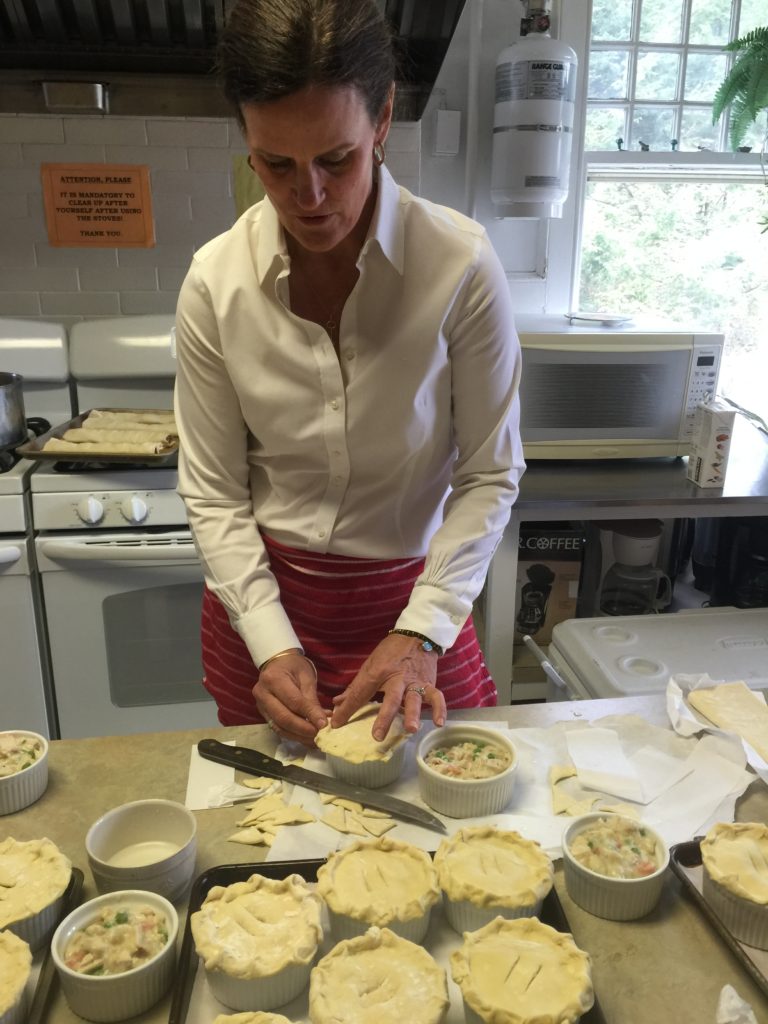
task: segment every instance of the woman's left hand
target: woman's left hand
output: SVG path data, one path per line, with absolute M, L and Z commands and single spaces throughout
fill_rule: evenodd
M 353 713 L 369 701 L 378 691 L 384 694 L 381 709 L 375 720 L 372 731 L 373 737 L 380 741 L 384 739 L 397 713 L 403 708 L 406 733 L 414 733 L 419 729 L 421 708 L 425 702 L 431 706 L 433 722 L 442 727 L 446 718 L 446 706 L 444 696 L 435 684 L 438 657 L 436 653 L 424 651 L 418 639 L 398 634 L 390 634 L 381 641 L 367 659 L 344 693 L 335 698 L 331 725 L 335 727 L 345 725 Z

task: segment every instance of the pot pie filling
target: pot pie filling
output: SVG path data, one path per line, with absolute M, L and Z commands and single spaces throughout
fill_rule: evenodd
M 574 837 L 568 849 L 574 860 L 595 873 L 612 878 L 630 879 L 646 877 L 658 871 L 658 842 L 654 833 L 640 822 L 617 816 L 608 816 L 597 820 Z
M 320 918 L 320 899 L 303 878 L 296 873 L 277 880 L 254 874 L 246 881 L 211 888 L 200 909 L 191 916 L 191 928 L 197 952 L 203 958 L 206 970 L 219 970 L 232 977 L 247 979 L 270 977 L 287 966 L 311 963 L 322 937 Z
M 702 862 L 710 878 L 733 895 L 760 905 L 768 905 L 768 828 L 765 824 L 736 822 L 738 823 L 718 823 L 709 831 L 701 843 Z
M 63 895 L 70 881 L 71 873 L 71 863 L 52 841 L 46 838 L 21 842 L 9 837 L 0 842 L 0 929 L 37 914 Z
M 447 777 L 471 780 L 484 779 L 498 775 L 510 767 L 513 761 L 510 751 L 500 745 L 481 740 L 470 739 L 455 744 L 435 746 L 424 758 L 424 763 L 437 772 Z
M 441 897 L 433 862 L 426 852 L 408 844 L 383 837 L 373 842 L 357 841 L 330 856 L 325 864 L 319 868 L 317 876 L 317 891 L 333 912 L 381 927 L 395 920 L 407 921 L 422 917 Z
M 573 1024 L 594 1004 L 590 956 L 577 947 L 570 934 L 559 932 L 535 918 L 503 919 L 498 917 L 479 930 L 465 933 L 463 945 L 452 953 L 450 959 L 452 975 L 469 1007 L 485 1021 L 495 1024 Z
M 32 954 L 29 945 L 13 933 L 8 931 L 0 931 L 0 1017 L 7 1011 L 18 1004 L 21 999 L 31 972 Z
M 159 954 L 168 943 L 169 935 L 166 915 L 149 905 L 122 905 L 117 903 L 103 906 L 96 917 L 83 927 L 75 931 L 65 947 L 62 959 L 66 966 L 77 973 L 93 976 L 115 975 L 130 971 L 145 964 Z
M 313 969 L 310 977 L 309 1010 L 313 1024 L 439 1024 L 449 1004 L 445 972 L 423 947 L 397 936 L 387 928 L 370 927 L 364 935 L 339 942 Z
M 8 777 L 16 774 L 31 766 L 42 757 L 44 750 L 44 744 L 36 737 L 20 733 L 9 732 L 0 734 L 0 778 Z
M 373 721 L 382 708 L 379 703 L 371 702 L 358 709 L 344 726 L 332 729 L 330 722 L 323 728 L 319 730 L 315 738 L 316 747 L 328 755 L 335 756 L 352 764 L 360 764 L 370 761 L 389 761 L 394 751 L 408 739 L 408 735 L 405 731 L 404 720 L 401 714 L 396 715 L 384 740 L 380 741 L 375 740 L 372 735 Z
M 461 828 L 453 837 L 443 840 L 435 855 L 434 862 L 440 886 L 451 901 L 469 901 L 480 907 L 495 906 L 513 908 L 536 905 L 551 890 L 553 883 L 553 866 L 549 857 L 536 842 L 526 839 L 514 831 L 503 831 L 490 826 Z

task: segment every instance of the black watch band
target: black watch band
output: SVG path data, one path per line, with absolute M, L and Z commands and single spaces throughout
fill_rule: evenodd
M 440 656 L 444 655 L 444 649 L 439 645 L 428 637 L 418 632 L 406 629 L 396 628 L 389 630 L 388 635 L 397 634 L 417 639 L 422 641 L 421 647 L 424 651 L 429 653 L 433 652 Z

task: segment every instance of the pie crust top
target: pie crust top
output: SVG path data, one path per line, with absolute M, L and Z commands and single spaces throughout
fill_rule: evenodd
M 469 901 L 479 907 L 498 906 L 508 908 L 532 906 L 545 897 L 553 886 L 553 865 L 548 856 L 536 842 L 526 839 L 514 831 L 504 831 L 491 826 L 463 827 L 451 837 L 442 841 L 435 855 L 434 861 L 440 887 L 451 901 Z
M 321 901 L 301 876 L 294 874 L 278 880 L 254 874 L 246 881 L 211 888 L 200 909 L 190 917 L 191 928 L 197 952 L 203 958 L 206 969 L 220 971 L 232 977 L 246 979 L 269 977 L 290 965 L 311 963 L 322 937 L 320 918 Z
M 311 971 L 309 993 L 309 1014 L 313 1024 L 440 1024 L 449 1005 L 446 973 L 423 947 L 397 936 L 387 928 L 370 927 L 364 935 L 339 942 Z
M 402 715 L 396 715 L 384 740 L 378 741 L 372 737 L 373 721 L 381 709 L 381 703 L 371 702 L 358 709 L 344 726 L 332 728 L 330 723 L 320 730 L 315 737 L 316 746 L 325 753 L 340 758 L 353 764 L 360 764 L 370 761 L 389 761 L 397 748 L 408 739 Z
M 742 681 L 736 681 L 690 691 L 688 695 L 688 703 L 716 725 L 726 730 L 734 732 L 749 743 L 763 759 L 768 759 L 768 705 Z
M 734 895 L 757 904 L 768 905 L 768 827 L 761 823 L 737 823 L 718 823 L 711 828 L 701 843 L 702 862 L 711 879 L 722 886 Z
M 232 1014 L 219 1014 L 214 1019 L 213 1024 L 291 1024 L 290 1020 L 281 1014 L 264 1011 L 246 1011 Z
M 69 884 L 71 875 L 71 863 L 52 841 L 46 838 L 24 842 L 8 837 L 0 843 L 0 929 L 31 917 L 44 909 L 61 897 Z
M 31 972 L 32 955 L 29 945 L 10 931 L 0 931 L 0 1018 L 7 1011 L 19 1003 Z
M 429 855 L 421 849 L 385 836 L 371 842 L 359 840 L 330 855 L 326 863 L 319 868 L 317 876 L 317 891 L 333 912 L 381 927 L 395 920 L 406 921 L 422 917 L 441 897 L 436 871 Z
M 463 945 L 451 954 L 451 972 L 467 1004 L 487 1024 L 572 1024 L 594 1005 L 590 957 L 576 946 L 570 934 L 562 933 L 532 917 L 507 920 L 498 917 L 477 931 L 465 933 Z

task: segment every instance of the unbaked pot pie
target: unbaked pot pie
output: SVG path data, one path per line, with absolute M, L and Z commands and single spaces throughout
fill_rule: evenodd
M 360 936 L 339 942 L 314 968 L 311 975 L 309 994 L 309 1016 L 313 1024 L 439 1024 L 443 1019 L 449 1004 L 445 972 L 423 947 L 400 937 L 387 928 L 380 929 L 374 926 Z
M 213 1024 L 293 1024 L 290 1020 L 284 1016 L 278 1013 L 255 1011 L 246 1011 L 233 1014 L 219 1014 L 214 1019 Z
M 387 927 L 399 936 L 420 943 L 427 931 L 432 907 L 439 901 L 441 895 L 433 862 L 426 852 L 414 846 L 384 837 L 370 842 L 359 840 L 330 855 L 326 863 L 319 868 L 317 876 L 317 891 L 327 905 L 332 933 L 336 939 L 345 939 L 363 934 L 370 926 Z
M 0 1024 L 21 1024 L 26 1018 L 26 986 L 31 973 L 32 955 L 29 945 L 10 931 L 0 931 Z
M 204 964 L 208 983 L 215 997 L 227 1007 L 237 1010 L 269 1010 L 284 1005 L 306 988 L 310 972 L 322 935 L 320 919 L 321 900 L 305 880 L 296 873 L 278 880 L 255 874 L 245 881 L 211 888 L 199 911 L 192 914 L 190 921 L 196 949 Z
M 453 836 L 442 841 L 435 855 L 434 862 L 440 887 L 445 895 L 446 916 L 454 929 L 460 933 L 477 929 L 499 916 L 510 919 L 539 915 L 544 898 L 553 886 L 553 864 L 537 842 L 526 839 L 514 831 L 504 831 L 491 826 L 461 828 Z
M 768 827 L 763 823 L 719 823 L 712 827 L 700 844 L 703 869 L 702 893 L 719 917 L 733 935 L 741 941 L 761 949 L 768 949 Z
M 381 709 L 381 703 L 371 702 L 358 709 L 344 726 L 332 728 L 330 723 L 318 732 L 315 738 L 316 746 L 325 753 L 329 765 L 334 775 L 352 783 L 370 788 L 378 788 L 394 781 L 399 777 L 403 765 L 408 735 L 405 731 L 404 720 L 401 714 L 396 715 L 384 740 L 378 741 L 372 737 L 373 722 Z
M 46 838 L 22 842 L 10 837 L 0 842 L 0 929 L 7 928 L 29 944 L 33 953 L 50 938 L 57 923 L 63 902 L 63 898 L 71 877 L 71 863 L 52 841 Z
M 477 931 L 465 933 L 463 945 L 451 954 L 450 962 L 452 977 L 461 990 L 464 1002 L 466 1024 L 574 1024 L 592 1007 L 594 1000 L 589 955 L 577 947 L 571 935 L 559 932 L 535 918 L 504 919 L 499 917 Z

